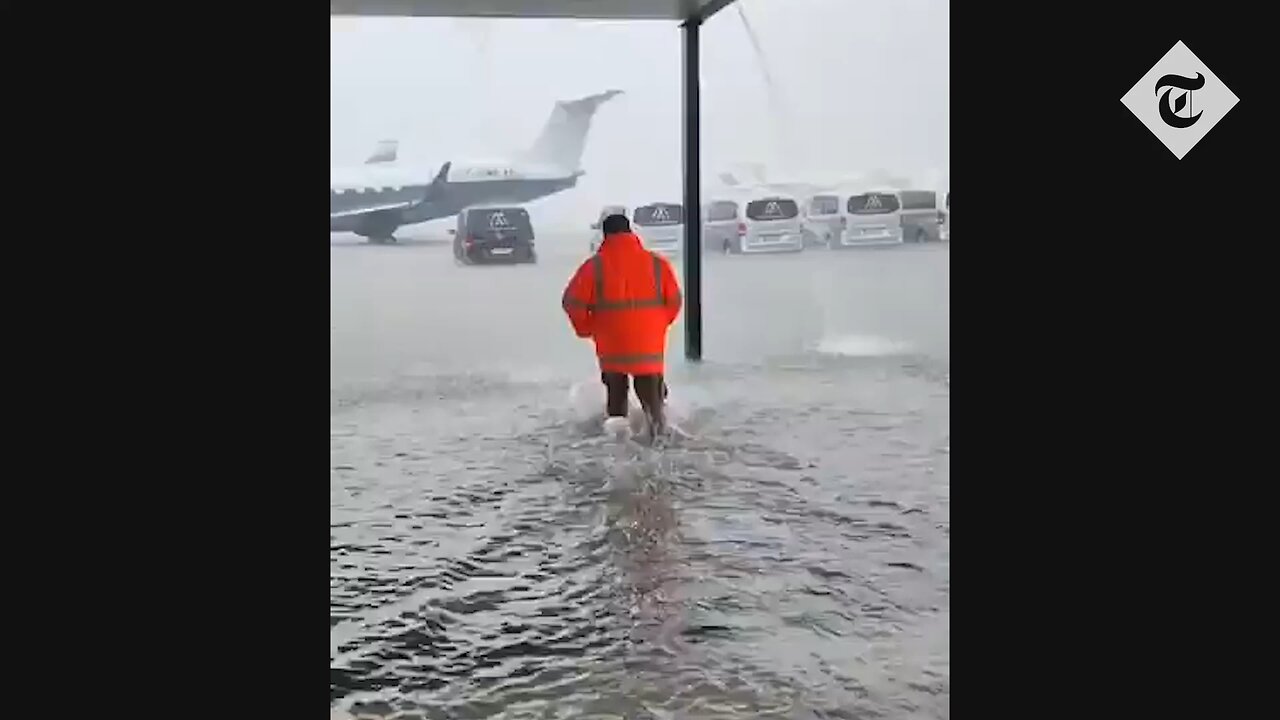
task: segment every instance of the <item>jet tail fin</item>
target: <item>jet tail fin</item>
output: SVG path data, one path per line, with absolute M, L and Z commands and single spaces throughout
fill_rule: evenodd
M 734 169 L 720 172 L 718 176 L 721 182 L 728 187 L 741 187 L 745 185 L 762 186 L 768 185 L 765 168 L 763 164 L 752 162 L 748 163 L 736 163 L 730 166 Z
M 557 102 L 539 136 L 523 157 L 525 161 L 535 164 L 550 165 L 570 172 L 579 169 L 591 123 L 599 106 L 622 92 L 618 90 L 611 90 L 574 100 Z
M 376 164 L 393 162 L 397 159 L 398 153 L 398 140 L 391 139 L 379 141 L 373 152 L 365 162 L 368 164 Z

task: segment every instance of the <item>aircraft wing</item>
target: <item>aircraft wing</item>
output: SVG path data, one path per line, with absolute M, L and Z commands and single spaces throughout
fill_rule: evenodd
M 331 219 L 353 217 L 387 211 L 408 209 L 429 202 L 438 197 L 448 183 L 448 176 L 451 166 L 451 162 L 445 162 L 432 181 L 418 196 L 391 201 L 374 203 L 335 211 L 331 209 Z
M 382 203 L 335 211 L 331 211 L 331 219 L 338 218 L 351 217 L 398 209 L 406 209 L 414 206 L 423 201 L 420 199 L 410 199 L 405 201 Z

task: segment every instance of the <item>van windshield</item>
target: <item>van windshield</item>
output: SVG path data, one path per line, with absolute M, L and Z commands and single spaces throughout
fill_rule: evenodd
M 717 201 L 710 204 L 707 211 L 707 221 L 712 222 L 717 222 L 733 220 L 737 219 L 738 209 L 737 204 L 731 201 Z
M 898 211 L 900 207 L 898 199 L 894 195 L 886 193 L 868 193 L 850 197 L 847 203 L 847 211 L 851 214 L 866 215 L 889 214 Z
M 782 198 L 772 198 L 753 201 L 747 204 L 745 213 L 749 219 L 756 221 L 764 221 L 785 220 L 795 218 L 799 213 L 797 205 L 793 200 Z
M 813 197 L 810 203 L 810 215 L 829 215 L 839 213 L 839 202 L 837 197 L 828 195 L 820 195 Z
M 641 226 L 677 225 L 683 223 L 683 209 L 681 205 L 664 203 L 636 207 L 634 214 L 634 224 Z

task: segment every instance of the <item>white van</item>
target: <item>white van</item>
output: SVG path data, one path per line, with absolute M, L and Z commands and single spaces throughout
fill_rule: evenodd
M 820 246 L 831 247 L 841 232 L 841 198 L 838 194 L 825 193 L 812 196 L 806 203 L 803 224 L 803 235 L 807 247 Z
M 628 216 L 628 210 L 626 206 L 618 205 L 606 205 L 601 210 L 596 219 L 590 226 L 592 233 L 590 244 L 590 249 L 591 253 L 595 253 L 598 249 L 603 239 L 602 230 L 602 222 L 608 216 L 617 214 L 619 215 Z
M 741 232 L 736 243 L 729 245 L 729 252 L 734 253 L 798 252 L 804 249 L 799 203 L 794 198 L 785 195 L 772 195 L 750 197 L 742 206 Z
M 942 221 L 940 232 L 940 240 L 944 242 L 949 242 L 949 190 L 945 193 L 944 210 L 941 215 Z
M 901 204 L 896 191 L 882 191 L 878 190 L 852 194 L 847 198 L 841 211 L 842 229 L 838 243 L 832 247 L 849 247 L 883 245 L 898 245 L 904 241 L 899 216 Z
M 704 252 L 730 252 L 731 248 L 738 245 L 741 236 L 745 235 L 746 225 L 741 221 L 739 204 L 733 199 L 715 199 L 705 205 L 703 209 L 702 241 Z
M 899 221 L 904 241 L 916 243 L 936 242 L 940 241 L 940 216 L 936 201 L 936 192 L 931 190 L 900 190 L 897 194 L 900 202 Z
M 636 207 L 631 218 L 633 229 L 641 238 L 646 248 L 672 258 L 679 258 L 683 244 L 684 232 L 684 213 L 682 204 L 658 202 Z

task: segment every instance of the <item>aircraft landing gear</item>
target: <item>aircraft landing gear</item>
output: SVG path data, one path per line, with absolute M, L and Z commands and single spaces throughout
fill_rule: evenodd
M 363 236 L 372 244 L 384 245 L 397 243 L 394 233 L 400 226 L 399 218 L 390 214 L 376 213 L 362 220 L 356 234 Z

